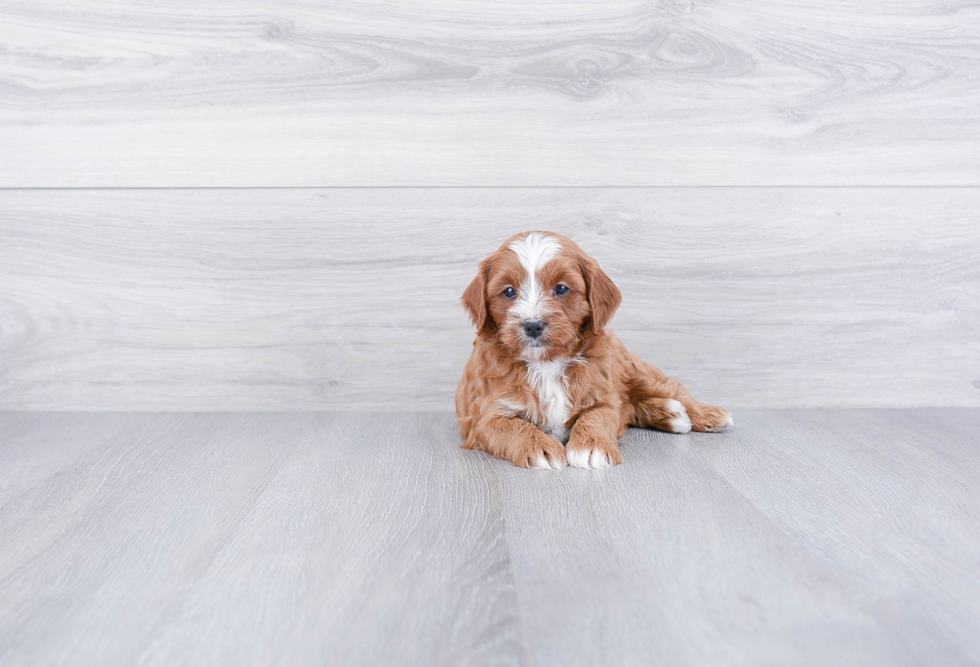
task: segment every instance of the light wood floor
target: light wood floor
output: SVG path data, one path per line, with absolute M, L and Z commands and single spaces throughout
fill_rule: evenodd
M 452 414 L 284 413 L 272 414 L 0 413 L 0 664 L 5 665 L 427 665 L 966 665 L 980 662 L 980 409 L 740 411 L 731 433 L 675 435 L 631 430 L 623 440 L 624 465 L 604 471 L 525 471 L 480 453 L 460 450 Z

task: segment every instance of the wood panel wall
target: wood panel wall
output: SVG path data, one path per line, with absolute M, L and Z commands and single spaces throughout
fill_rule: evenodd
M 695 2 L 435 2 L 253 2 L 5 0 L 0 3 L 0 409 L 155 410 L 447 409 L 473 334 L 456 300 L 482 258 L 516 230 L 548 229 L 567 234 L 596 256 L 623 289 L 626 301 L 612 325 L 632 348 L 686 382 L 705 399 L 735 406 L 980 406 L 980 6 L 967 2 Z

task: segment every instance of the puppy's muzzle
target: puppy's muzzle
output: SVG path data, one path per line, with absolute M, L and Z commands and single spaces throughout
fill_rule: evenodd
M 541 319 L 530 319 L 524 321 L 523 326 L 525 334 L 532 340 L 536 340 L 540 338 L 544 331 L 547 323 Z

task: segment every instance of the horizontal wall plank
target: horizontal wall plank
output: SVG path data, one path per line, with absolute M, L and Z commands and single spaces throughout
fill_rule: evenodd
M 0 191 L 0 409 L 163 410 L 448 409 L 474 335 L 457 300 L 483 257 L 514 232 L 542 227 L 566 234 L 595 256 L 622 289 L 625 302 L 611 325 L 634 351 L 682 379 L 702 399 L 735 406 L 980 406 L 980 224 L 980 188 L 741 188 L 118 190 Z
M 308 3 L 297 0 L 220 3 L 77 0 L 6 0 L 0 9 L 0 187 L 513 185 L 980 185 L 980 6 L 943 0 L 896 0 L 886 3 L 763 1 L 752 3 L 648 2 L 445 2 L 434 0 Z

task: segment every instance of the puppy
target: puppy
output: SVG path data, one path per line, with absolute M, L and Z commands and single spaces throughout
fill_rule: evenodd
M 569 239 L 549 232 L 531 232 L 515 235 L 480 264 L 479 271 L 462 296 L 462 303 L 478 331 L 474 348 L 456 392 L 456 409 L 466 449 L 481 449 L 522 467 L 547 468 L 601 468 L 622 463 L 617 441 L 630 425 L 675 433 L 721 430 L 734 422 L 725 409 L 693 400 L 680 383 L 630 353 L 612 333 L 603 329 L 621 303 L 620 291 L 594 260 Z

